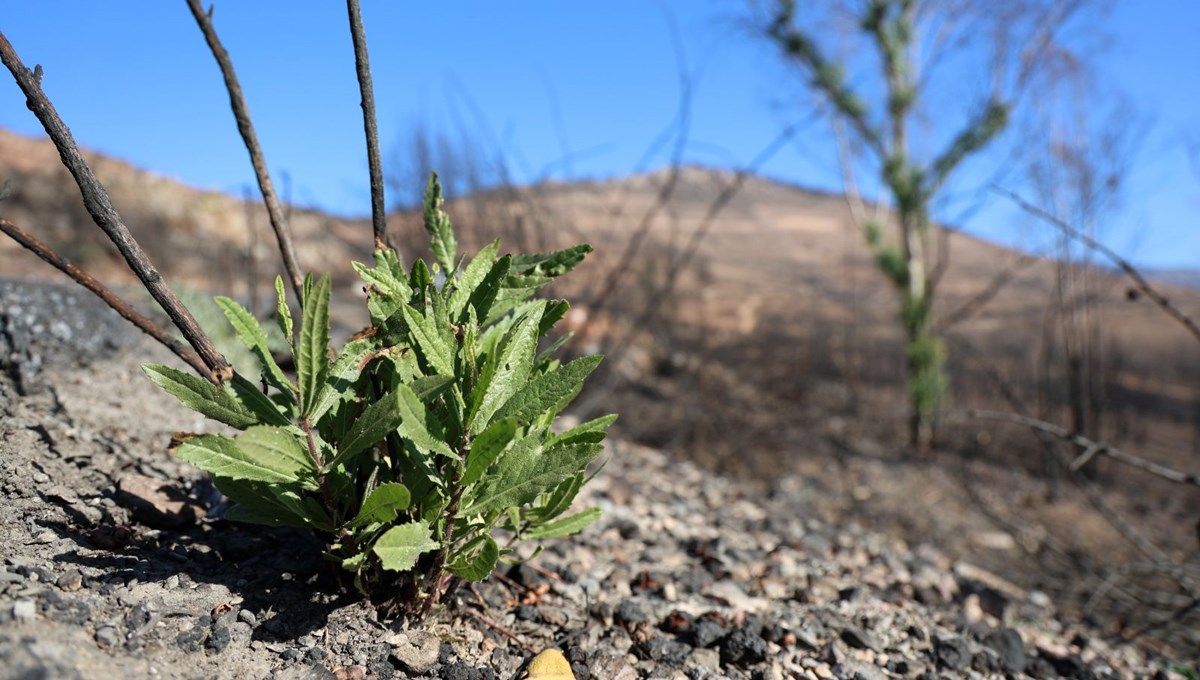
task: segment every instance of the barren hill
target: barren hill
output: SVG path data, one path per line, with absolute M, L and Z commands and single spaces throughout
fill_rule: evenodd
M 1017 582 L 1070 596 L 1121 634 L 1121 616 L 1165 618 L 1188 603 L 1166 565 L 1199 579 L 1195 531 L 1200 494 L 1098 460 L 1080 480 L 1064 468 L 1079 452 L 994 423 L 947 422 L 938 457 L 915 461 L 903 453 L 903 362 L 895 326 L 896 300 L 864 246 L 843 198 L 751 177 L 713 217 L 713 204 L 736 178 L 726 171 L 686 168 L 600 182 L 558 183 L 500 189 L 451 202 L 450 211 L 468 251 L 500 235 L 512 250 L 547 249 L 589 240 L 598 250 L 561 293 L 575 301 L 576 351 L 606 350 L 611 357 L 583 397 L 582 411 L 617 410 L 625 436 L 765 486 L 784 475 L 804 476 L 824 494 L 830 521 L 850 518 L 913 538 L 934 538 L 952 553 L 970 553 L 995 569 L 1018 571 Z M 953 408 L 1020 410 L 1054 422 L 1067 422 L 1075 378 L 1087 392 L 1086 435 L 1193 472 L 1200 433 L 1200 345 L 1110 270 L 1067 267 L 945 230 L 946 273 L 940 285 L 939 318 L 947 320 Z M 129 225 L 173 283 L 205 291 L 265 296 L 278 265 L 264 211 L 227 195 L 195 189 L 116 160 L 93 155 L 94 168 Z M 131 281 L 87 218 L 77 193 L 48 143 L 0 132 L 0 181 L 11 178 L 11 196 L 0 204 L 0 216 L 14 221 L 109 282 Z M 361 296 L 348 262 L 370 258 L 370 225 L 299 209 L 291 216 L 301 262 L 306 269 L 333 272 L 343 301 Z M 1126 598 L 1088 598 L 1124 565 L 1145 563 L 1146 554 L 1129 528 L 1158 551 L 1163 568 L 1148 575 L 1116 577 Z M 9 242 L 0 242 L 3 274 L 55 278 L 58 274 Z M 396 213 L 389 222 L 406 256 L 421 239 L 418 215 Z M 1167 286 L 1163 290 L 1186 313 L 1200 316 L 1200 291 Z M 1074 372 L 1064 348 L 1068 336 L 1085 363 Z M 347 333 L 366 318 L 353 311 L 338 318 Z M 1152 592 L 1158 603 L 1147 609 L 1135 595 Z

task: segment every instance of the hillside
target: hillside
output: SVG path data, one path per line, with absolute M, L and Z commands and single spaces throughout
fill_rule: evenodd
M 607 351 L 611 358 L 583 396 L 580 414 L 617 410 L 623 436 L 770 491 L 781 476 L 800 476 L 823 494 L 824 522 L 856 522 L 915 541 L 932 540 L 951 555 L 966 555 L 1101 621 L 1105 633 L 1120 637 L 1173 614 L 1189 602 L 1167 568 L 1198 578 L 1195 527 L 1200 494 L 1099 461 L 1080 480 L 1063 469 L 1079 452 L 1041 444 L 1026 432 L 988 423 L 946 424 L 940 453 L 918 461 L 903 452 L 904 399 L 894 296 L 876 270 L 841 198 L 751 177 L 713 221 L 704 221 L 712 202 L 734 177 L 721 171 L 687 168 L 666 204 L 657 200 L 670 175 L 665 171 L 618 180 L 505 189 L 457 201 L 448 206 L 468 251 L 500 234 L 511 249 L 548 249 L 586 240 L 598 246 L 595 255 L 560 292 L 578 303 L 568 320 L 578 333 L 572 351 Z M 949 329 L 954 407 L 1012 411 L 1015 405 L 1050 421 L 1065 422 L 1068 408 L 1062 340 L 1066 327 L 1086 339 L 1090 437 L 1192 471 L 1200 437 L 1200 347 L 1144 297 L 1130 297 L 1124 280 L 1107 271 L 1066 268 L 957 233 L 942 232 L 949 263 L 940 286 L 940 317 L 952 320 L 996 280 L 1005 282 L 974 313 Z M 201 291 L 264 296 L 278 266 L 264 211 L 222 194 L 197 190 L 113 159 L 93 156 L 96 170 L 131 228 L 172 282 Z M 0 178 L 12 178 L 12 196 L 0 205 L 0 214 L 58 247 L 78 263 L 110 282 L 131 282 L 87 219 L 68 177 L 48 143 L 0 132 Z M 292 221 L 304 268 L 334 272 L 339 299 L 361 298 L 348 263 L 369 258 L 368 223 L 297 210 Z M 11 243 L 0 242 L 3 274 L 47 278 L 60 276 Z M 1177 650 L 1197 644 L 1195 609 L 1170 625 L 1165 640 Z M 395 214 L 389 224 L 403 245 L 421 242 L 417 215 Z M 1168 297 L 1193 316 L 1200 315 L 1200 291 L 1165 286 Z M 1132 532 L 1160 550 L 1157 568 L 1130 577 L 1132 566 L 1148 563 L 1143 546 L 1128 538 Z M 366 320 L 356 309 L 337 318 L 343 333 L 356 331 Z M 1067 314 L 1055 298 L 1061 280 L 1074 282 Z M 1112 578 L 1119 596 L 1090 597 Z M 642 243 L 625 264 L 622 257 L 633 240 Z

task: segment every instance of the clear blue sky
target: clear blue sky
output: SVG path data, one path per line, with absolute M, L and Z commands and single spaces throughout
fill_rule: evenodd
M 675 118 L 680 92 L 672 22 L 696 88 L 687 160 L 734 168 L 748 163 L 796 113 L 780 103 L 794 100 L 794 86 L 770 49 L 752 40 L 743 26 L 747 6 L 737 0 L 563 2 L 559 0 L 511 2 L 365 2 L 365 11 L 385 157 L 417 120 L 451 132 L 454 118 L 477 129 L 481 138 L 509 155 L 521 179 L 621 176 L 637 169 L 650 144 Z M 28 64 L 43 64 L 44 86 L 80 143 L 195 185 L 239 194 L 253 179 L 216 66 L 182 0 L 130 2 L 57 1 L 0 4 L 0 27 Z M 215 23 L 234 60 L 273 173 L 291 175 L 294 200 L 342 214 L 361 215 L 369 211 L 364 142 L 343 2 L 235 2 L 227 0 L 216 4 Z M 1192 0 L 1158 0 L 1152 3 L 1119 3 L 1106 25 L 1112 42 L 1100 60 L 1100 78 L 1107 91 L 1123 91 L 1150 126 L 1131 167 L 1121 211 L 1108 219 L 1104 240 L 1145 266 L 1200 267 L 1200 87 L 1193 82 L 1200 59 L 1200 5 Z M 827 132 L 817 123 L 762 169 L 767 174 L 811 187 L 841 188 Z M 984 208 L 961 226 L 972 232 L 1010 243 L 1029 238 L 1032 229 L 1003 208 Z M 41 131 L 7 73 L 0 73 L 0 126 L 30 135 Z M 651 159 L 650 168 L 667 163 L 669 148 Z

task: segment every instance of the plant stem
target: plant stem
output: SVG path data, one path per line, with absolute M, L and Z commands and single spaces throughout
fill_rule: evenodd
M 303 280 L 289 229 L 280 203 L 273 186 L 259 142 L 246 105 L 245 100 L 230 57 L 222 45 L 212 24 L 211 11 L 205 12 L 199 0 L 187 0 L 188 5 L 222 73 L 236 122 L 252 163 L 272 227 L 276 235 L 283 263 L 297 301 L 301 300 Z
M 0 59 L 12 74 L 27 99 L 26 104 L 39 120 L 56 147 L 64 165 L 72 175 L 81 192 L 85 206 L 94 221 L 114 243 L 132 270 L 196 351 L 206 368 L 202 374 L 217 385 L 233 376 L 232 368 L 175 295 L 121 219 L 106 191 L 82 156 L 71 133 L 42 89 L 40 65 L 33 70 L 27 69 L 4 34 L 0 31 Z

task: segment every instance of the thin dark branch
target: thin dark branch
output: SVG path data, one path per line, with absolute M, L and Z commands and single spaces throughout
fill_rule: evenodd
M 68 261 L 51 248 L 6 219 L 0 218 L 0 231 L 95 294 L 120 315 L 167 348 L 201 375 L 207 375 L 211 372 L 197 354 L 165 330 L 137 311 L 113 292 L 85 271 Z
M 199 0 L 187 0 L 188 5 L 222 73 L 236 122 L 252 163 L 272 227 L 275 232 L 284 266 L 297 299 L 301 299 L 303 283 L 301 271 L 296 256 L 294 247 L 281 205 L 270 178 L 262 151 L 245 102 L 231 59 L 221 43 L 212 23 L 211 13 L 204 10 Z
M 390 243 L 386 228 L 386 219 L 382 165 L 376 118 L 376 112 L 365 31 L 362 21 L 359 0 L 347 0 L 347 8 L 355 56 L 357 75 L 360 88 L 369 166 L 372 206 L 372 219 L 376 250 L 390 248 Z
M 27 106 L 36 115 L 59 152 L 62 162 L 72 175 L 81 192 L 85 206 L 95 222 L 115 244 L 132 270 L 195 350 L 206 367 L 202 374 L 217 385 L 233 376 L 232 368 L 165 282 L 162 276 L 130 233 L 112 204 L 110 197 L 80 153 L 71 133 L 41 88 L 41 68 L 27 69 L 4 34 L 0 31 L 0 59 L 12 74 L 27 99 Z
M 1134 266 L 1111 249 L 1047 211 L 1030 203 L 1014 192 L 994 185 L 993 190 L 1011 200 L 1024 211 L 1051 224 L 1072 238 L 1106 257 L 1125 273 L 1134 282 L 1135 286 L 1165 312 L 1185 327 L 1196 339 L 1200 341 L 1200 328 L 1195 321 L 1172 303 L 1149 283 Z
M 1200 475 L 1193 473 L 1185 473 L 1135 455 L 1124 452 L 1112 446 L 1096 442 L 1079 434 L 1074 434 L 1059 426 L 1039 419 L 1012 413 L 972 409 L 961 411 L 954 411 L 943 414 L 947 417 L 960 417 L 1011 423 L 1027 427 L 1035 431 L 1046 433 L 1070 443 L 1093 455 L 1103 455 L 1130 466 L 1170 481 L 1200 487 Z

